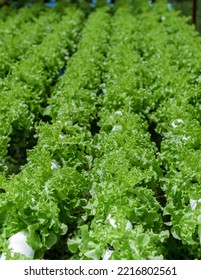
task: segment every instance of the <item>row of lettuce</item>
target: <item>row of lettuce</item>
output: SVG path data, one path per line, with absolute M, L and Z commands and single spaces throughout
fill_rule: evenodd
M 1 79 L 12 72 L 13 65 L 15 68 L 15 63 L 19 63 L 21 59 L 22 60 L 27 58 L 31 54 L 34 47 L 42 42 L 45 36 L 46 36 L 53 31 L 55 24 L 59 19 L 58 15 L 54 12 L 50 11 L 46 11 L 42 12 L 39 8 L 35 14 L 31 9 L 21 9 L 19 13 L 10 20 L 8 20 L 0 26 L 1 41 L 0 48 L 0 56 L 1 62 L 0 75 Z
M 0 78 L 2 79 L 12 72 L 13 67 L 22 60 L 26 59 L 32 52 L 33 49 L 42 43 L 43 39 L 56 28 L 56 24 L 64 17 L 68 8 L 64 6 L 63 9 L 55 9 L 57 8 L 49 9 L 39 5 L 34 6 L 21 8 L 17 12 L 13 12 L 6 20 L 0 22 L 0 32 L 1 36 L 0 47 L 0 57 L 1 61 L 0 72 Z M 70 10 L 73 7 L 69 7 Z
M 23 59 L 12 66 L 12 72 L 8 76 L 1 80 L 0 111 L 0 120 L 1 126 L 0 137 L 1 149 L 0 153 L 1 165 L 1 169 L 4 170 L 7 166 L 6 162 L 10 159 L 6 157 L 12 134 L 14 139 L 20 133 L 21 140 L 19 138 L 19 143 L 27 140 L 30 134 L 33 134 L 35 122 L 40 119 L 44 107 L 52 84 L 56 82 L 59 73 L 61 69 L 65 64 L 69 57 L 76 49 L 76 42 L 78 39 L 84 18 L 84 14 L 80 11 L 73 8 L 71 9 L 67 9 L 59 23 L 54 23 L 54 28 L 53 32 L 47 34 L 41 43 L 33 48 L 27 59 Z
M 127 9 L 121 9 L 113 16 L 111 24 L 111 33 L 108 45 L 107 57 L 104 64 L 104 70 L 102 78 L 102 93 L 98 97 L 98 102 L 101 106 L 98 112 L 99 133 L 94 136 L 93 143 L 95 158 L 89 176 L 91 182 L 90 197 L 85 208 L 85 213 L 82 217 L 83 221 L 75 235 L 68 239 L 68 247 L 74 254 L 72 259 L 158 259 L 163 258 L 164 250 L 163 243 L 168 237 L 168 231 L 164 230 L 161 214 L 161 207 L 156 198 L 157 192 L 157 180 L 160 170 L 155 157 L 156 147 L 150 140 L 150 135 L 147 131 L 148 125 L 141 116 L 130 111 L 127 92 L 134 87 L 128 82 L 133 75 L 133 70 L 136 66 L 134 52 L 134 34 L 137 22 Z M 121 103 L 126 99 L 126 107 Z
M 10 133 L 15 129 L 14 125 L 31 130 L 35 120 L 43 114 L 51 120 L 51 124 L 42 122 L 36 127 L 37 145 L 28 152 L 27 164 L 22 167 L 22 172 L 7 179 L 1 172 L 0 215 L 1 251 L 7 254 L 7 258 L 13 258 L 8 249 L 7 239 L 17 232 L 28 231 L 28 242 L 35 252 L 35 258 L 44 258 L 47 251 L 57 247 L 61 239 L 65 241 L 65 247 L 59 258 L 76 259 L 157 259 L 170 258 L 169 252 L 172 245 L 185 246 L 186 256 L 180 254 L 180 258 L 200 258 L 201 219 L 200 212 L 200 111 L 199 94 L 200 80 L 198 51 L 200 39 L 192 28 L 176 12 L 166 10 L 165 4 L 159 4 L 149 9 L 142 7 L 143 13 L 133 16 L 133 12 L 128 8 L 120 8 L 112 17 L 106 9 L 100 9 L 90 15 L 84 26 L 79 43 L 78 36 L 84 16 L 80 11 L 71 10 L 38 47 L 34 47 L 33 54 L 13 68 L 11 75 L 4 79 L 2 83 L 5 93 L 0 97 L 5 99 L 2 111 L 10 116 L 10 122 L 2 119 L 5 129 L 1 130 L 1 140 L 5 148 L 0 157 L 5 158 Z M 52 88 L 53 82 L 67 60 L 66 71 Z M 43 101 L 48 98 L 48 106 L 44 109 Z M 47 55 L 49 43 L 52 38 L 50 54 Z M 69 60 L 69 48 L 71 53 L 77 50 Z M 172 258 L 176 258 L 177 253 L 173 252 Z M 2 160 L 2 170 L 6 167 Z M 31 72 L 25 72 L 29 67 Z M 50 56 L 54 51 L 55 57 Z
M 152 93 L 154 95 L 159 96 L 158 105 L 152 108 L 153 112 L 149 113 L 149 121 L 156 126 L 155 130 L 160 137 L 160 143 L 158 156 L 158 160 L 163 170 L 163 176 L 160 183 L 166 199 L 166 203 L 163 212 L 164 218 L 168 227 L 170 227 L 172 236 L 176 239 L 189 246 L 190 253 L 200 259 L 200 242 L 201 238 L 200 217 L 200 164 L 200 135 L 201 131 L 200 124 L 200 107 L 199 103 L 200 81 L 200 67 L 199 48 L 201 40 L 192 26 L 188 26 L 183 18 L 176 16 L 175 12 L 163 15 L 162 21 L 158 25 L 157 18 L 161 17 L 161 11 L 160 6 L 154 11 L 155 25 L 154 30 L 161 34 L 159 38 L 161 55 L 158 49 L 157 43 L 148 55 L 154 58 L 156 64 L 157 81 L 153 82 Z M 162 63 L 161 69 L 166 72 L 162 73 L 157 68 Z M 150 15 L 146 14 L 147 22 L 151 20 Z M 145 61 L 150 63 L 150 59 L 144 57 Z M 153 70 L 155 65 L 150 65 Z M 164 79 L 167 84 L 164 86 Z

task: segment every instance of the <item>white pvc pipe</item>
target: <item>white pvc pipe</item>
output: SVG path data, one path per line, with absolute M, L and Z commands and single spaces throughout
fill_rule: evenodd
M 35 251 L 28 245 L 27 240 L 29 234 L 26 232 L 19 232 L 15 234 L 8 239 L 9 242 L 9 246 L 8 247 L 11 251 L 11 256 L 15 255 L 13 254 L 15 253 L 19 253 L 24 255 L 29 258 L 33 259 Z M 3 252 L 0 259 L 2 260 L 6 260 L 6 257 L 4 253 Z

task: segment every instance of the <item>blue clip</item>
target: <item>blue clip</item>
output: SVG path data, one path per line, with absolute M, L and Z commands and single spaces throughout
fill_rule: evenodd
M 97 0 L 92 0 L 89 4 L 91 8 L 95 8 L 97 3 Z M 114 5 L 111 0 L 107 0 L 106 3 L 109 7 L 114 7 Z
M 98 0 L 92 0 L 89 5 L 90 5 L 91 8 L 95 8 L 97 1 Z
M 46 2 L 46 6 L 50 8 L 51 8 L 55 7 L 57 3 L 56 4 L 56 0 L 50 0 L 47 4 Z
M 152 7 L 154 6 L 154 1 L 152 0 L 147 1 L 149 2 L 149 6 Z
M 168 3 L 168 8 L 171 9 L 173 8 L 173 4 L 172 3 Z
M 106 3 L 109 7 L 114 7 L 114 5 L 111 0 L 107 0 Z

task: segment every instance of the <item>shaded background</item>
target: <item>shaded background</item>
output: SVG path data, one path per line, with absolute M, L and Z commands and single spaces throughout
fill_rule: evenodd
M 173 5 L 174 9 L 179 10 L 181 10 L 184 15 L 189 16 L 189 23 L 192 24 L 193 20 L 192 21 L 193 10 L 193 6 L 196 5 L 195 17 L 196 23 L 196 27 L 199 32 L 201 32 L 201 0 L 173 0 L 168 2 L 173 2 Z M 26 4 L 27 3 L 49 2 L 51 0 L 20 0 L 16 1 L 8 0 L 0 0 L 0 7 L 2 7 L 4 5 L 10 5 L 14 3 L 17 4 L 18 7 L 20 7 Z M 91 2 L 91 0 L 67 0 L 64 2 L 69 3 L 82 3 L 82 4 L 86 2 L 87 3 Z M 98 0 L 99 6 L 101 2 L 105 4 L 106 0 Z M 122 0 L 119 0 L 113 1 L 117 3 Z M 131 0 L 131 2 L 135 2 L 135 0 Z M 61 1 L 57 0 L 58 3 Z M 156 0 L 156 2 L 159 1 L 161 0 Z

